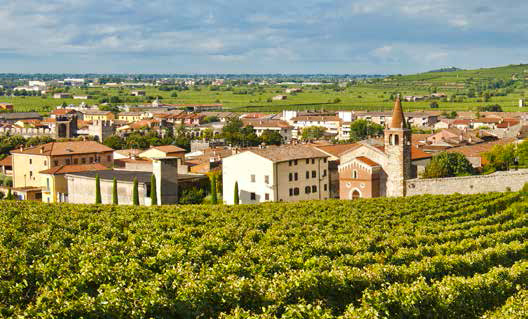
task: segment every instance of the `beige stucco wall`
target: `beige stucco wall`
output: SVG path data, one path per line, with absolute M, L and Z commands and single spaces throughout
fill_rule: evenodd
M 461 177 L 430 179 L 411 179 L 406 182 L 407 196 L 426 194 L 451 194 L 455 193 L 466 194 L 473 194 L 491 192 L 502 192 L 506 191 L 508 187 L 513 191 L 519 191 L 528 181 L 528 169 L 515 171 L 499 172 L 488 175 L 484 175 Z
M 80 176 L 66 175 L 69 190 L 68 199 L 68 203 L 87 204 L 95 204 L 95 178 L 89 178 Z M 118 191 L 118 200 L 120 205 L 132 205 L 133 191 L 133 182 L 118 181 L 117 185 Z M 113 180 L 106 180 L 100 179 L 101 193 L 102 204 L 112 204 L 112 194 Z M 145 198 L 147 194 L 146 188 L 144 183 L 139 183 L 138 185 L 140 205 L 145 205 Z

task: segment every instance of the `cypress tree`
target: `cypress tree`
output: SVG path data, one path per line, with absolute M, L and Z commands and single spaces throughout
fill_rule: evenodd
M 118 205 L 118 198 L 117 185 L 117 181 L 115 177 L 113 179 L 112 199 L 112 203 L 115 205 Z
M 239 204 L 239 191 L 238 182 L 235 182 L 234 191 L 234 204 L 237 205 Z
M 211 178 L 211 203 L 213 204 L 217 204 L 218 202 L 217 196 L 216 183 L 216 175 L 212 175 Z
M 96 187 L 95 192 L 96 190 L 95 199 L 95 204 L 100 204 L 102 203 L 101 196 L 100 182 L 100 178 L 98 174 L 97 173 L 95 179 Z
M 151 175 L 151 190 L 150 195 L 151 201 L 151 205 L 157 205 L 157 193 L 156 180 L 155 175 Z
M 133 205 L 139 205 L 139 199 L 138 182 L 137 177 L 134 177 L 133 184 Z
M 12 191 L 10 186 L 8 189 L 8 193 L 6 199 L 8 200 L 12 200 L 13 198 L 13 196 Z

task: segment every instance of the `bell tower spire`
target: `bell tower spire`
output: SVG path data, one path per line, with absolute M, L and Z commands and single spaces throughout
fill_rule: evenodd
M 384 132 L 385 151 L 388 160 L 385 169 L 387 176 L 387 187 L 386 192 L 387 196 L 405 196 L 405 192 L 406 188 L 405 183 L 406 180 L 412 178 L 411 161 L 411 131 L 406 127 L 404 114 L 399 94 L 395 102 L 389 127 Z

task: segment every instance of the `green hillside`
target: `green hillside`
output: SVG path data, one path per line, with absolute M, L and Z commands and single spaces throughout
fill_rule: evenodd
M 489 318 L 520 317 L 527 305 L 528 273 L 528 205 L 518 193 L 491 193 L 479 195 L 425 196 L 395 199 L 311 202 L 244 206 L 168 206 L 159 208 L 76 205 L 49 205 L 27 202 L 2 201 L 0 212 L 0 317 L 35 318 L 276 318 L 478 318 L 485 315 Z

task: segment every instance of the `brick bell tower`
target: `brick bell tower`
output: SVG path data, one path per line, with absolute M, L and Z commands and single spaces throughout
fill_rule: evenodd
M 384 132 L 384 150 L 387 155 L 387 162 L 384 168 L 387 174 L 386 193 L 388 197 L 394 197 L 405 196 L 406 190 L 405 181 L 412 177 L 411 162 L 411 131 L 406 125 L 402 107 L 399 95 L 395 102 L 390 125 Z

